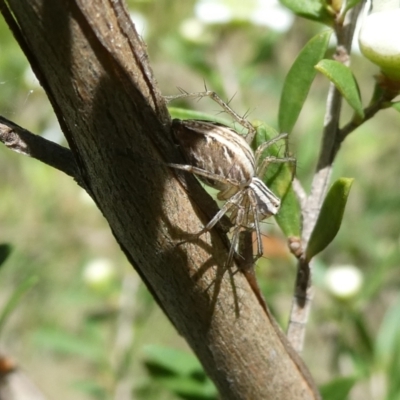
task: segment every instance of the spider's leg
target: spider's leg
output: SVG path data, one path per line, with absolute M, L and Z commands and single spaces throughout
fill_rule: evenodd
M 292 157 L 279 158 L 274 156 L 268 156 L 270 157 L 266 157 L 258 167 L 257 170 L 257 176 L 261 178 L 262 180 L 264 176 L 267 168 L 270 163 L 289 163 L 287 162 L 293 163 L 296 167 L 296 159 Z M 294 167 L 294 171 L 293 176 L 295 172 L 295 168 Z
M 236 196 L 237 197 L 240 193 L 241 192 L 239 192 L 224 204 L 224 205 L 214 217 L 199 231 L 195 233 L 191 234 L 191 235 L 190 239 L 184 240 L 177 243 L 177 245 L 179 245 L 191 241 L 195 240 L 205 233 L 211 230 L 218 222 L 230 209 L 234 204 L 232 202 Z
M 233 186 L 238 186 L 237 182 L 219 175 L 211 173 L 203 169 L 189 165 L 181 164 L 168 163 L 167 165 L 172 168 L 183 170 L 196 175 L 202 176 L 209 179 L 227 184 L 229 184 Z
M 243 207 L 244 206 L 238 205 L 238 210 L 236 218 L 232 235 L 231 245 L 227 260 L 225 265 L 227 269 L 231 266 L 235 252 L 237 252 L 237 248 L 239 236 L 240 231 L 243 225 L 243 221 L 245 220 L 245 211 Z
M 282 133 L 277 136 L 261 144 L 257 149 L 255 153 L 255 159 L 257 164 L 264 151 L 275 143 L 281 140 L 285 140 L 285 157 L 287 157 L 288 153 L 288 134 L 286 133 Z
M 217 103 L 237 122 L 242 126 L 248 130 L 246 137 L 246 142 L 251 143 L 254 138 L 256 131 L 252 124 L 245 118 L 241 116 L 237 113 L 224 101 L 220 98 L 216 92 L 208 90 L 201 92 L 193 93 L 189 93 L 181 89 L 183 93 L 179 95 L 175 96 L 165 96 L 164 98 L 169 102 L 177 99 L 184 98 L 198 98 L 209 97 Z
M 251 210 L 253 214 L 254 224 L 256 234 L 257 246 L 257 253 L 255 257 L 254 258 L 254 263 L 260 258 L 262 257 L 263 253 L 262 235 L 261 234 L 259 217 L 257 200 L 255 196 L 254 192 L 251 191 L 249 194 L 249 199 Z
M 203 229 L 202 229 L 198 232 L 193 234 L 193 236 L 192 240 L 196 239 L 205 233 L 211 230 L 217 223 L 230 209 L 233 205 L 237 205 L 241 200 L 243 196 L 243 192 L 238 192 L 228 200 L 226 202 L 224 205 L 214 217 L 205 225 Z
M 229 211 L 231 207 L 240 203 L 243 196 L 243 192 L 238 192 L 228 200 L 226 201 L 224 205 L 219 211 L 208 223 L 197 235 L 199 235 L 199 236 L 205 232 L 211 230 L 222 217 Z

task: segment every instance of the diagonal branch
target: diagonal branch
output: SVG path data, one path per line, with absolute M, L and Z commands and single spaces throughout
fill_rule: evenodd
M 15 18 L 14 32 L 47 94 L 59 120 L 85 186 L 103 214 L 121 248 L 181 335 L 186 339 L 219 389 L 222 398 L 233 400 L 249 399 L 306 400 L 319 398 L 318 392 L 302 360 L 293 351 L 260 306 L 249 284 L 242 274 L 230 274 L 223 268 L 228 252 L 222 233 L 214 229 L 196 242 L 175 246 L 185 233 L 199 231 L 207 220 L 207 211 L 202 205 L 208 196 L 194 178 L 188 176 L 188 191 L 166 164 L 183 161 L 170 133 L 170 118 L 151 72 L 144 43 L 137 34 L 121 0 L 6 0 L 0 0 L 0 6 L 9 8 L 9 18 Z

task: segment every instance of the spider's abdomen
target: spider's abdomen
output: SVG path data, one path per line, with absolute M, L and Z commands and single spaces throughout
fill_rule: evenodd
M 187 121 L 174 119 L 172 123 L 173 130 L 189 165 L 207 171 L 210 175 L 214 175 L 227 179 L 230 183 L 222 182 L 203 176 L 198 176 L 202 181 L 208 185 L 222 191 L 229 190 L 229 196 L 250 183 L 255 173 L 255 162 L 254 153 L 243 137 L 238 134 L 226 126 L 204 121 L 197 121 L 193 120 Z

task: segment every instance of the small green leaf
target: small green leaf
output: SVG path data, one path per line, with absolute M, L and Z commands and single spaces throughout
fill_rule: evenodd
M 340 178 L 331 187 L 325 199 L 323 204 L 315 226 L 311 235 L 306 252 L 306 257 L 308 261 L 327 247 L 335 237 L 341 225 L 343 215 L 353 179 L 349 178 Z
M 323 0 L 279 0 L 282 4 L 291 10 L 296 14 L 305 18 L 320 22 L 332 26 L 334 21 L 332 13 L 330 14 Z
M 391 105 L 392 108 L 399 112 L 400 112 L 400 102 L 393 102 Z
M 382 322 L 380 325 L 378 333 L 375 344 L 375 351 L 377 359 L 381 364 L 387 364 L 396 352 L 396 348 L 400 348 L 400 320 L 398 317 L 400 314 L 400 295 L 394 303 L 386 312 Z
M 82 359 L 88 360 L 98 364 L 103 360 L 104 354 L 104 350 L 102 346 L 104 343 L 100 341 L 100 337 L 98 338 L 93 335 L 87 335 L 85 331 L 78 334 L 69 333 L 67 330 L 56 327 L 44 326 L 35 331 L 34 335 L 34 339 L 36 346 L 50 350 L 57 354 L 72 356 L 78 356 Z
M 350 392 L 357 380 L 355 377 L 341 377 L 321 386 L 320 389 L 321 396 L 323 400 L 346 400 Z
M 0 266 L 2 266 L 9 256 L 12 250 L 12 249 L 11 245 L 4 243 L 2 244 L 0 244 Z
M 357 82 L 349 67 L 348 67 L 337 61 L 324 59 L 319 62 L 315 67 L 319 71 L 325 75 L 336 87 L 354 110 L 360 118 L 364 118 L 364 114 Z
M 287 237 L 294 236 L 300 236 L 300 227 L 301 215 L 299 203 L 291 185 L 294 173 L 294 164 L 289 163 L 270 164 L 263 179 L 267 185 L 281 200 L 281 207 L 275 218 L 279 226 Z M 256 141 L 256 147 L 268 140 L 278 135 L 276 130 L 264 124 L 256 124 L 255 125 L 257 130 Z M 284 144 L 277 143 L 268 148 L 265 155 L 272 155 L 278 157 L 283 157 L 283 152 Z
M 193 354 L 179 350 L 167 347 L 156 345 L 150 345 L 145 347 L 146 359 L 146 364 L 157 366 L 160 371 L 168 371 L 172 375 L 185 376 L 196 373 L 202 373 L 203 371 L 201 364 Z
M 324 57 L 332 31 L 324 31 L 311 39 L 302 50 L 296 59 L 288 73 L 284 83 L 282 94 L 279 107 L 279 126 L 281 132 L 291 132 L 296 122 L 308 94 L 311 85 L 316 75 L 315 65 Z
M 222 118 L 209 114 L 197 111 L 180 108 L 173 107 L 169 107 L 168 109 L 171 116 L 173 118 L 184 120 L 192 119 L 197 120 L 201 120 L 215 122 L 223 124 L 228 126 L 232 126 L 232 124 L 229 120 Z
M 347 0 L 346 2 L 345 9 L 343 14 L 346 14 L 348 10 L 349 10 L 358 4 L 361 0 Z
M 209 400 L 216 400 L 218 397 L 218 393 L 215 387 L 209 378 L 204 376 L 204 379 L 197 379 L 193 376 L 166 376 L 168 377 L 157 378 L 154 380 L 158 383 L 160 383 L 169 390 L 174 393 L 180 398 L 184 399 Z

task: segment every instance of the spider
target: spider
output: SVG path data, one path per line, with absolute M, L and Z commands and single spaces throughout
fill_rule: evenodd
M 281 201 L 266 185 L 262 179 L 270 163 L 296 162 L 294 158 L 288 157 L 280 158 L 273 156 L 262 157 L 265 150 L 280 140 L 287 140 L 288 135 L 283 133 L 260 145 L 254 153 L 250 146 L 256 132 L 253 126 L 246 120 L 237 114 L 213 92 L 208 91 L 196 94 L 185 93 L 182 97 L 193 96 L 202 97 L 207 96 L 213 98 L 241 124 L 248 130 L 247 136 L 243 137 L 227 126 L 207 121 L 173 119 L 172 124 L 172 129 L 188 164 L 170 164 L 168 166 L 195 174 L 205 184 L 219 190 L 217 198 L 225 202 L 222 208 L 208 223 L 202 230 L 193 235 L 194 239 L 211 230 L 226 213 L 233 224 L 231 245 L 226 264 L 230 267 L 238 244 L 240 230 L 256 231 L 257 251 L 255 261 L 262 256 L 263 250 L 260 227 L 260 221 L 278 213 Z

